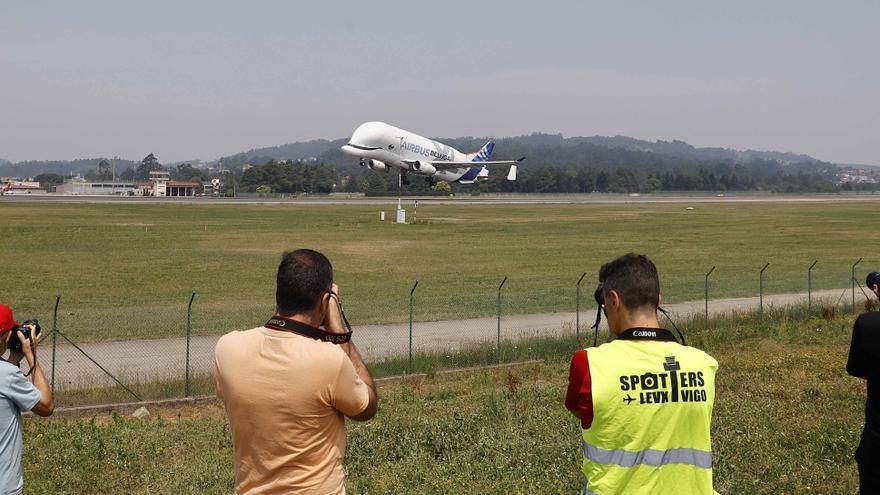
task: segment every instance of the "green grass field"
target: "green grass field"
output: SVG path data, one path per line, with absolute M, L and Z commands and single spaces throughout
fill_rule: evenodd
M 576 493 L 579 486 L 579 424 L 562 408 L 569 356 L 577 346 L 569 338 L 541 342 L 542 362 L 508 368 L 435 375 L 381 387 L 379 416 L 368 424 L 349 423 L 349 443 L 346 461 L 349 494 L 474 494 L 497 493 L 538 494 Z M 844 374 L 852 317 L 808 318 L 800 311 L 767 313 L 762 323 L 755 315 L 729 316 L 713 322 L 713 330 L 703 331 L 700 322 L 683 323 L 688 342 L 712 353 L 720 363 L 713 427 L 716 489 L 723 494 L 855 494 L 858 476 L 851 456 L 859 437 L 863 416 L 864 382 Z M 156 410 L 146 421 L 117 416 L 25 421 L 25 493 L 135 493 L 231 494 L 232 456 L 229 432 L 222 407 L 211 405 Z
M 62 295 L 59 327 L 76 341 L 183 334 L 190 292 L 198 292 L 194 307 L 194 332 L 204 335 L 258 325 L 274 306 L 274 274 L 281 251 L 307 246 L 325 252 L 332 260 L 349 317 L 355 325 L 406 320 L 408 291 L 415 280 L 420 282 L 415 298 L 417 320 L 468 317 L 495 313 L 495 288 L 506 275 L 504 311 L 522 313 L 573 310 L 575 281 L 586 271 L 584 304 L 588 304 L 599 264 L 627 251 L 647 252 L 659 266 L 666 301 L 696 300 L 703 297 L 703 274 L 714 264 L 711 297 L 757 295 L 759 270 L 767 261 L 766 292 L 798 292 L 806 290 L 806 267 L 815 259 L 821 260 L 812 274 L 815 289 L 848 286 L 851 263 L 864 256 L 858 275 L 878 267 L 880 260 L 869 240 L 877 236 L 872 220 L 877 202 L 844 202 L 696 204 L 696 211 L 686 211 L 684 204 L 556 205 L 435 205 L 423 201 L 415 224 L 403 226 L 377 220 L 381 206 L 347 205 L 50 204 L 0 203 L 0 235 L 6 241 L 0 255 L 6 281 L 0 288 L 0 301 L 12 305 L 19 317 L 37 316 L 48 323 L 55 295 Z

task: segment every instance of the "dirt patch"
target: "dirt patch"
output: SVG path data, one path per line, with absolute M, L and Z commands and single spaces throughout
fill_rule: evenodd
M 393 256 L 399 251 L 412 247 L 416 245 L 415 241 L 383 239 L 375 241 L 347 242 L 342 243 L 334 248 L 341 254 L 349 256 L 356 256 L 362 258 L 380 259 Z
M 418 222 L 433 223 L 456 223 L 454 224 L 462 223 L 466 223 L 468 220 L 464 218 L 450 217 L 436 217 L 432 216 Z

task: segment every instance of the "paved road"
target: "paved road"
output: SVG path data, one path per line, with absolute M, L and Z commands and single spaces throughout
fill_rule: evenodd
M 165 338 L 148 340 L 91 343 L 79 345 L 102 366 L 126 383 L 148 380 L 182 378 L 184 374 L 186 342 L 184 338 Z M 477 342 L 495 342 L 498 322 L 493 317 L 414 323 L 414 351 L 427 350 L 455 350 L 465 345 Z M 86 388 L 113 385 L 113 381 L 71 345 L 59 339 L 56 351 L 56 386 L 60 388 Z M 408 324 L 394 324 L 363 326 L 355 329 L 354 339 L 367 361 L 374 361 L 393 356 L 406 356 L 408 352 Z M 573 331 L 576 317 L 575 312 L 502 316 L 502 339 L 519 339 L 530 336 L 556 334 Z M 218 336 L 199 336 L 191 339 L 190 370 L 195 375 L 203 375 L 211 372 L 213 349 Z M 758 297 L 714 300 L 709 302 L 710 315 L 755 309 L 758 305 Z M 669 304 L 666 309 L 678 319 L 703 312 L 704 301 Z M 765 307 L 793 305 L 804 301 L 807 294 L 780 294 L 764 296 Z M 844 304 L 849 300 L 849 288 L 813 292 L 815 300 L 838 300 L 845 290 Z M 51 369 L 51 346 L 47 340 L 40 346 L 38 357 L 48 374 Z M 595 311 L 581 311 L 581 331 L 586 334 L 595 317 Z
M 723 196 L 702 194 L 688 195 L 647 195 L 597 194 L 485 194 L 478 197 L 465 196 L 456 198 L 432 197 L 404 197 L 404 203 L 409 207 L 415 199 L 426 204 L 455 205 L 491 204 L 508 205 L 551 204 L 559 205 L 570 204 L 691 203 L 706 203 L 807 202 L 880 201 L 880 194 L 855 194 L 849 195 L 827 194 L 785 195 L 731 194 Z M 176 197 L 160 198 L 97 196 L 74 196 L 45 194 L 41 195 L 12 195 L 0 196 L 0 204 L 5 202 L 64 203 L 112 203 L 145 204 L 165 203 L 214 205 L 219 204 L 285 204 L 308 205 L 396 205 L 397 197 L 352 197 L 326 196 L 283 198 L 206 198 Z

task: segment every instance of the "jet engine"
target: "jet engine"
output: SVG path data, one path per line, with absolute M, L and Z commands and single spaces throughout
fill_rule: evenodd
M 433 175 L 437 170 L 433 165 L 427 162 L 421 161 L 414 161 L 413 166 L 414 170 L 422 174 L 429 175 Z
M 361 161 L 361 166 L 366 166 L 372 170 L 384 171 L 387 168 L 385 163 L 377 160 L 368 159 L 370 160 L 365 160 Z

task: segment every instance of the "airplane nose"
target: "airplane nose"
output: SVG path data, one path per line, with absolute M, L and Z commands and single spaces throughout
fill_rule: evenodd
M 345 152 L 351 154 L 359 154 L 359 152 L 368 151 L 373 151 L 381 149 L 380 147 L 376 147 L 366 146 L 361 145 L 350 142 L 340 148 Z

